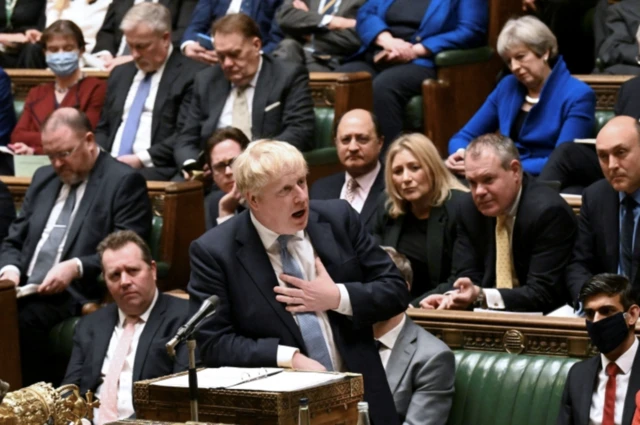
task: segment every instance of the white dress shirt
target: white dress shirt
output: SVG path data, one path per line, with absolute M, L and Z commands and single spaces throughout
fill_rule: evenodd
M 297 232 L 287 245 L 290 253 L 300 266 L 305 280 L 310 281 L 316 279 L 315 260 L 315 253 L 310 239 L 307 233 L 302 230 Z M 264 246 L 280 286 L 286 287 L 286 284 L 278 277 L 282 272 L 282 265 L 280 251 L 280 245 L 277 239 L 280 235 L 263 226 L 251 212 L 250 217 Z M 317 312 L 322 332 L 328 347 L 334 370 L 339 371 L 344 371 L 344 365 L 334 341 L 328 315 L 324 312 Z M 279 367 L 292 367 L 292 360 L 294 355 L 300 349 L 279 344 L 277 354 L 277 363 Z M 352 316 L 353 312 L 348 292 L 344 284 L 337 284 L 341 297 L 339 305 L 334 311 L 344 315 Z M 295 313 L 292 313 L 295 321 L 298 323 Z
M 232 126 L 233 120 L 233 107 L 237 94 L 237 86 L 233 85 L 231 90 L 226 100 L 217 125 L 217 128 L 222 128 Z M 252 117 L 253 102 L 256 86 L 261 70 L 263 62 L 262 56 L 260 56 L 258 68 L 253 78 L 245 89 L 244 93 L 246 97 L 249 115 Z
M 505 309 L 504 301 L 498 289 L 494 288 L 489 288 L 482 290 L 484 291 L 487 307 L 491 309 Z M 513 231 L 514 227 L 519 204 L 522 192 L 522 187 L 520 189 L 513 205 L 507 213 L 508 217 L 506 224 L 509 234 L 511 247 L 513 240 Z M 515 272 L 513 254 L 513 249 L 511 249 L 511 254 L 512 270 L 514 271 L 513 282 L 514 288 L 519 285 Z
M 30 261 L 27 271 L 27 276 L 31 276 L 39 253 L 52 231 L 67 199 L 71 188 L 69 184 L 63 184 L 53 206 L 46 223 L 45 227 L 37 244 L 33 255 Z M 54 266 L 58 264 L 65 246 L 69 229 L 72 227 L 75 215 L 81 202 L 88 182 L 85 180 L 80 184 L 76 190 L 76 202 L 71 214 L 69 223 L 67 227 L 67 232 L 64 236 L 60 244 L 54 263 Z M 8 265 L 0 269 L 0 275 L 6 271 L 12 271 L 20 275 L 20 269 L 15 265 Z M 82 276 L 82 264 L 80 260 L 76 258 L 80 272 Z
M 333 19 L 334 15 L 324 15 L 321 22 L 319 26 L 323 27 L 327 26 L 332 19 Z M 322 14 L 322 12 L 327 2 L 331 1 L 329 0 L 321 0 L 319 4 L 318 11 L 319 14 Z M 334 12 L 338 12 L 341 2 L 341 0 L 337 0 L 335 4 L 334 5 Z
M 135 326 L 134 333 L 129 351 L 126 357 L 122 372 L 120 376 L 118 385 L 117 402 L 118 418 L 123 419 L 131 416 L 135 413 L 132 397 L 134 363 L 140 337 L 148 320 L 150 314 L 158 299 L 158 291 L 156 290 L 153 300 L 148 309 L 140 316 L 140 320 Z M 109 370 L 110 363 L 113 358 L 124 329 L 126 314 L 119 309 L 118 312 L 119 319 L 113 331 L 101 370 L 101 376 L 103 383 L 98 386 L 95 393 L 96 397 L 100 399 L 101 392 L 103 388 L 105 378 Z M 99 422 L 100 409 L 94 409 L 94 424 Z
M 403 314 L 402 318 L 400 323 L 378 339 L 383 345 L 379 350 L 379 354 L 384 368 L 387 369 L 387 365 L 392 351 L 395 345 L 403 327 L 406 321 L 406 315 Z
M 155 102 L 157 96 L 159 85 L 163 75 L 167 62 L 173 51 L 173 47 L 170 45 L 166 60 L 156 72 L 151 76 L 151 86 L 147 97 L 144 104 L 136 135 L 133 146 L 133 152 L 140 160 L 144 166 L 149 168 L 154 166 L 148 150 L 151 145 L 153 113 Z M 135 97 L 139 87 L 146 74 L 142 71 L 138 70 L 134 77 L 126 98 L 123 111 L 122 120 L 115 137 L 111 151 L 112 157 L 117 157 L 119 152 L 125 125 Z
M 620 425 L 622 422 L 622 418 L 625 400 L 627 393 L 631 371 L 638 347 L 638 340 L 634 337 L 634 342 L 630 348 L 615 361 L 615 362 L 622 372 L 616 376 L 616 391 L 614 417 L 614 421 L 615 425 Z M 610 361 L 605 355 L 600 354 L 602 366 L 597 378 L 597 386 L 592 396 L 592 400 L 589 417 L 589 425 L 601 425 L 602 423 L 605 399 L 606 385 L 609 376 L 606 373 L 606 368 Z
M 75 23 L 82 31 L 86 45 L 84 50 L 91 53 L 95 46 L 97 34 L 103 23 L 108 7 L 112 2 L 112 0 L 97 0 L 89 5 L 88 0 L 80 0 L 70 1 L 68 7 L 60 11 L 53 7 L 57 0 L 48 0 L 46 6 L 46 23 L 45 28 L 50 26 L 54 22 L 58 20 L 69 20 Z
M 356 178 L 355 179 L 359 186 L 355 190 L 355 195 L 353 201 L 349 204 L 359 213 L 360 213 L 368 196 L 372 186 L 373 185 L 380 170 L 381 166 L 378 161 L 375 168 L 371 171 L 363 175 Z M 348 172 L 345 172 L 345 182 L 342 187 L 340 194 L 340 199 L 347 200 L 347 187 L 348 183 L 352 178 Z

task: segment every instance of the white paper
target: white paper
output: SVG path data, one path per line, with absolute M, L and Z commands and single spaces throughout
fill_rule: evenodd
M 517 312 L 501 310 L 495 310 L 478 308 L 474 308 L 474 312 L 488 313 L 507 314 L 523 315 L 536 316 L 541 316 L 544 314 L 541 312 Z
M 14 153 L 11 149 L 6 146 L 0 146 L 0 153 L 3 153 L 8 154 L 12 156 L 14 155 Z
M 581 139 L 574 139 L 575 144 L 576 143 L 589 144 L 594 144 L 596 143 L 596 139 L 594 138 L 583 138 Z
M 278 368 L 247 368 L 224 367 L 220 368 L 214 368 L 204 369 L 197 372 L 198 388 L 229 388 L 247 381 L 281 372 L 284 369 Z M 179 376 L 156 382 L 150 385 L 180 388 L 188 388 L 188 374 Z
M 574 309 L 571 305 L 566 304 L 557 309 L 547 314 L 547 317 L 580 317 L 580 316 L 576 314 Z
M 32 283 L 19 287 L 16 288 L 16 298 L 20 298 L 22 297 L 31 295 L 37 292 L 39 284 L 37 284 Z
M 234 386 L 233 389 L 242 390 L 273 392 L 291 392 L 311 388 L 344 379 L 345 375 L 338 373 L 325 373 L 297 371 L 285 371 L 275 375 Z
M 573 194 L 561 193 L 562 198 L 566 200 L 568 202 L 572 200 L 578 202 L 576 201 L 580 201 L 582 198 L 582 196 L 581 195 Z
M 14 164 L 15 176 L 20 177 L 32 177 L 37 169 L 43 166 L 50 165 L 50 161 L 47 155 L 16 155 L 12 158 L 14 159 Z

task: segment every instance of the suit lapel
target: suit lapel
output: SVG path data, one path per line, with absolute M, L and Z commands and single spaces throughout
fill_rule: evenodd
M 445 220 L 447 217 L 444 205 L 432 208 L 427 224 L 426 251 L 427 261 L 431 283 L 431 287 L 440 283 L 440 277 L 441 269 L 443 244 L 445 236 Z
M 339 271 L 339 268 L 344 262 L 340 255 L 340 250 L 330 225 L 327 223 L 319 221 L 319 217 L 315 211 L 310 210 L 309 219 L 306 230 L 316 253 L 331 276 L 335 279 L 333 272 Z
M 166 296 L 160 293 L 159 292 L 157 302 L 150 314 L 147 322 L 145 325 L 139 340 L 134 361 L 133 376 L 133 383 L 141 379 L 141 373 L 152 343 L 157 332 L 164 320 L 164 316 L 166 308 Z
M 384 176 L 383 167 L 381 167 L 371 188 L 360 213 L 361 221 L 366 224 L 370 219 L 374 213 L 377 205 L 380 192 L 384 189 Z
M 638 349 L 635 356 L 631 370 L 628 387 L 623 410 L 622 425 L 631 425 L 631 422 L 636 409 L 636 394 L 640 389 L 640 349 Z
M 92 172 L 90 173 L 85 190 L 72 222 L 71 227 L 67 236 L 61 258 L 61 259 L 65 259 L 78 234 L 79 230 L 82 226 L 85 218 L 90 210 L 95 198 L 98 193 L 104 170 L 104 162 L 108 159 L 104 157 L 110 154 L 100 151 L 99 152 L 96 163 Z
M 211 112 L 210 116 L 213 120 L 213 122 L 218 123 L 223 109 L 227 99 L 231 93 L 232 87 L 228 80 L 223 77 L 221 69 L 220 72 L 212 85 L 211 83 L 210 89 L 207 95 L 210 100 L 210 108 Z
M 579 413 L 579 419 L 583 419 L 576 422 L 576 425 L 588 425 L 589 423 L 590 413 L 592 401 L 592 395 L 595 390 L 597 385 L 598 375 L 600 369 L 601 361 L 600 354 L 588 360 L 589 361 L 587 370 L 582 381 L 586 384 L 585 390 L 580 392 L 580 399 L 577 404 L 577 408 Z
M 238 260 L 273 310 L 293 336 L 297 342 L 299 347 L 305 347 L 304 342 L 300 331 L 291 313 L 287 312 L 284 305 L 276 300 L 273 289 L 278 283 L 275 273 L 264 247 L 255 227 L 251 221 L 249 212 L 240 217 L 246 221 L 237 233 L 236 240 L 240 246 L 236 253 Z
M 432 1 L 429 5 L 426 12 L 424 17 L 421 22 L 420 26 L 418 30 L 419 33 L 424 33 L 428 27 L 428 35 L 435 34 L 439 33 L 441 29 L 442 25 L 442 19 L 434 20 L 437 13 L 441 13 L 440 11 L 448 12 L 450 5 L 450 0 L 443 0 L 439 1 Z
M 100 384 L 102 366 L 106 357 L 108 349 L 113 333 L 118 321 L 118 315 L 116 303 L 112 303 L 104 308 L 109 310 L 104 321 L 99 322 L 99 329 L 94 329 L 93 334 L 93 354 L 91 371 L 92 375 L 88 382 L 93 383 L 96 385 L 90 390 L 95 391 Z
M 487 248 L 488 249 L 485 262 L 485 274 L 482 287 L 491 288 L 495 287 L 496 279 L 496 243 L 495 236 L 496 218 L 483 217 L 483 226 L 486 230 L 485 239 L 488 241 Z M 515 263 L 515 254 L 513 260 Z
M 257 81 L 253 99 L 252 114 L 252 135 L 258 135 L 263 134 L 264 112 L 267 105 L 268 98 L 272 85 L 272 71 L 270 59 L 267 56 L 263 55 L 262 67 Z
M 162 111 L 169 93 L 171 92 L 171 88 L 174 81 L 180 74 L 181 68 L 181 63 L 177 55 L 181 55 L 174 50 L 168 60 L 166 65 L 160 82 L 158 88 L 152 114 L 152 123 L 151 144 L 154 144 L 156 132 L 160 124 Z
M 387 364 L 387 370 L 386 374 L 391 392 L 395 393 L 396 389 L 399 384 L 401 379 L 404 375 L 417 348 L 416 344 L 417 336 L 416 330 L 409 319 L 405 317 L 405 323 L 392 350 L 390 357 Z
M 46 183 L 40 192 L 42 194 L 37 198 L 43 198 L 37 200 L 37 206 L 32 204 L 33 211 L 31 220 L 33 223 L 33 234 L 37 236 L 32 243 L 36 244 L 42 234 L 60 191 L 62 184 L 61 180 L 54 174 L 50 181 Z M 34 244 L 32 252 L 35 252 L 36 247 Z

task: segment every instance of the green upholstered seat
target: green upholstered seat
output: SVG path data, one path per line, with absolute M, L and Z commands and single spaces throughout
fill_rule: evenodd
M 412 97 L 405 108 L 405 111 L 403 128 L 408 131 L 423 132 L 423 97 L 420 95 Z
M 479 352 L 459 350 L 455 351 L 456 365 L 455 393 L 453 405 L 447 425 L 556 425 L 563 389 L 569 369 L 578 359 L 562 357 L 515 355 L 503 353 Z
M 612 111 L 607 111 L 597 110 L 595 114 L 595 134 L 597 134 L 608 121 L 615 116 L 614 112 Z
M 309 166 L 332 164 L 336 164 L 339 162 L 336 150 L 333 144 L 333 133 L 334 109 L 330 107 L 315 107 L 315 126 L 314 149 L 303 154 Z

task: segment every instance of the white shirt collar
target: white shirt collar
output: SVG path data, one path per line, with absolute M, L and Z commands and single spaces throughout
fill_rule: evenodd
M 378 161 L 374 169 L 367 173 L 356 178 L 355 179 L 359 186 L 364 192 L 368 194 L 381 168 L 380 162 Z M 352 178 L 348 172 L 345 172 L 345 183 L 349 181 Z
M 508 216 L 514 219 L 517 214 L 517 213 L 522 192 L 522 185 L 521 185 L 516 198 L 512 206 L 511 207 L 507 212 L 507 216 Z
M 278 233 L 274 232 L 266 227 L 261 223 L 258 220 L 254 215 L 253 212 L 250 212 L 250 217 L 264 246 L 265 250 L 269 251 L 277 241 L 277 239 L 280 235 Z M 295 239 L 304 239 L 304 230 L 300 230 L 293 235 Z
M 392 350 L 406 321 L 406 316 L 407 315 L 403 314 L 400 323 L 378 339 L 385 347 Z
M 623 374 L 629 373 L 632 367 L 638 348 L 638 339 L 634 337 L 634 341 L 631 347 L 616 360 L 615 361 L 616 365 L 619 367 Z M 607 365 L 611 362 L 604 354 L 600 354 L 603 370 L 606 370 Z
M 139 316 L 140 322 L 145 323 L 147 322 L 151 312 L 156 304 L 159 294 L 157 288 L 156 288 L 154 296 L 152 302 L 148 308 L 144 313 Z M 118 326 L 124 327 L 124 322 L 127 316 L 119 307 L 118 309 L 119 319 Z

